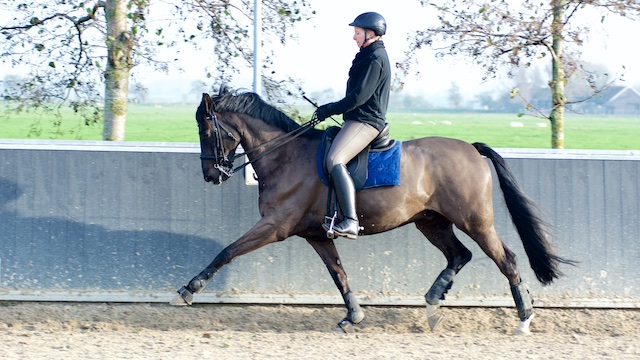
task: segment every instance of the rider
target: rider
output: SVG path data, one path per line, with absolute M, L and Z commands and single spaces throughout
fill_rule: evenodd
M 391 78 L 390 65 L 387 53 L 381 38 L 386 32 L 386 21 L 379 13 L 367 12 L 358 16 L 348 25 L 354 27 L 354 39 L 360 49 L 352 63 L 349 73 L 345 97 L 339 101 L 321 105 L 315 112 L 317 119 L 321 121 L 332 115 L 343 114 L 344 123 L 329 149 L 326 161 L 326 167 L 330 172 L 330 177 L 343 217 L 342 221 L 333 226 L 336 235 L 356 239 L 358 234 L 359 224 L 356 212 L 354 183 L 345 165 L 375 139 L 385 125 L 385 116 L 387 111 Z

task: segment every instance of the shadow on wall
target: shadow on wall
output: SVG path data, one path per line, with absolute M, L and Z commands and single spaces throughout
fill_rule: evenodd
M 111 230 L 100 225 L 68 219 L 51 217 L 25 217 L 18 214 L 15 204 L 25 192 L 18 184 L 0 176 L 0 290 L 66 290 L 81 289 L 85 291 L 162 290 L 175 291 L 203 269 L 223 247 L 218 239 L 165 231 L 133 230 Z M 206 289 L 215 291 L 225 287 L 225 272 L 221 271 Z M 182 244 L 178 248 L 176 242 Z

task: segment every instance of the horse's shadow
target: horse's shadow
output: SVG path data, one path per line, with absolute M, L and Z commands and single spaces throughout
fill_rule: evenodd
M 3 292 L 16 291 L 27 293 L 34 291 L 91 291 L 99 293 L 116 291 L 120 292 L 153 291 L 175 291 L 182 283 L 210 261 L 213 256 L 222 250 L 221 239 L 177 232 L 149 230 L 112 230 L 94 223 L 54 217 L 24 217 L 11 205 L 22 196 L 23 190 L 20 185 L 0 176 L 0 297 Z M 220 276 L 208 289 L 213 291 L 226 287 L 225 273 L 221 272 Z

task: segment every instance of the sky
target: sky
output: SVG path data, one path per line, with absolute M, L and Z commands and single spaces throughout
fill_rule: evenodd
M 366 1 L 344 0 L 312 0 L 312 8 L 316 10 L 316 16 L 311 20 L 297 25 L 295 29 L 299 41 L 289 41 L 285 47 L 278 50 L 275 67 L 278 72 L 300 79 L 300 85 L 307 94 L 330 88 L 340 95 L 344 92 L 349 68 L 358 49 L 353 40 L 353 28 L 348 25 L 358 14 L 369 11 L 375 11 L 383 15 L 387 22 L 387 33 L 383 38 L 392 65 L 403 58 L 408 43 L 407 36 L 413 31 L 435 23 L 435 15 L 432 10 L 421 7 L 417 0 L 370 0 Z M 470 101 L 476 93 L 508 87 L 504 77 L 482 83 L 483 70 L 464 57 L 436 59 L 432 50 L 424 50 L 419 53 L 420 76 L 411 76 L 405 80 L 405 91 L 426 96 L 433 104 L 446 106 L 448 91 L 454 81 L 460 88 L 465 99 Z M 640 35 L 640 22 L 611 18 L 602 25 L 598 15 L 594 14 L 580 19 L 588 22 L 591 29 L 588 43 L 581 48 L 583 55 L 581 59 L 593 63 L 605 64 L 612 73 L 620 74 L 626 66 L 625 74 L 626 84 L 633 86 L 640 85 L 640 48 L 630 43 L 630 37 Z M 176 85 L 181 90 L 183 85 L 188 93 L 189 84 L 195 80 L 208 80 L 202 77 L 204 64 L 192 61 L 181 64 L 189 70 L 183 73 L 173 72 L 169 75 L 153 74 L 142 81 L 150 88 L 150 98 L 160 100 L 175 98 Z M 252 89 L 252 69 L 247 69 L 230 85 L 237 87 Z M 182 55 L 184 59 L 202 59 L 204 56 L 192 56 L 187 53 Z

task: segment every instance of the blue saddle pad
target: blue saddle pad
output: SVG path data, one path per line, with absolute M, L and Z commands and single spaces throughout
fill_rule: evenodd
M 370 151 L 368 157 L 368 175 L 366 180 L 362 189 L 384 186 L 400 186 L 400 165 L 402 145 L 400 141 L 396 140 L 394 146 L 384 151 Z M 325 185 L 329 186 L 329 182 L 323 171 L 321 151 L 319 151 L 317 166 L 317 171 L 321 180 Z

